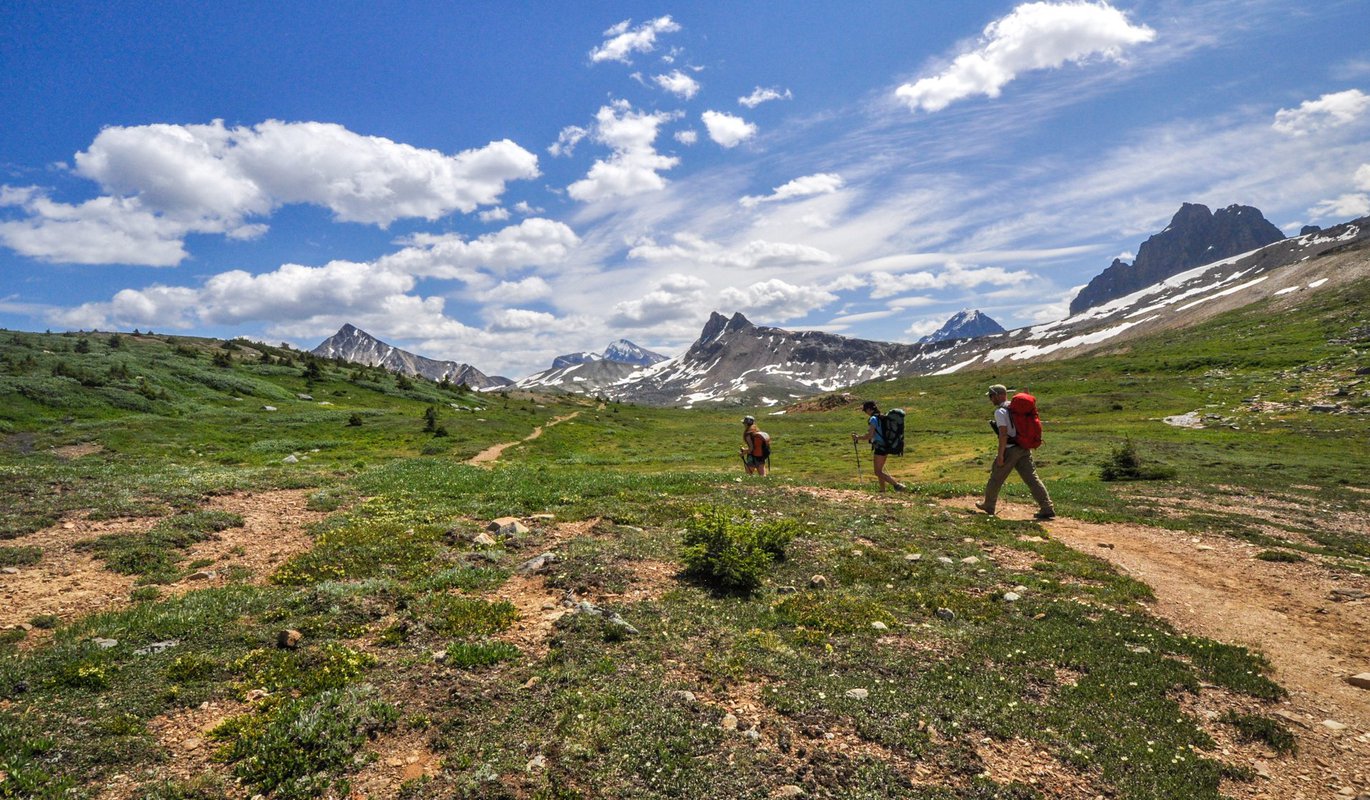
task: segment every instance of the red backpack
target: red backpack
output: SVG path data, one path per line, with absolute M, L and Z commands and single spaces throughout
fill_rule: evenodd
M 1010 419 L 1016 432 L 1014 443 L 1018 446 L 1029 450 L 1039 448 L 1042 443 L 1042 426 L 1037 410 L 1035 397 L 1025 392 L 1019 392 L 1012 397 L 1008 405 Z

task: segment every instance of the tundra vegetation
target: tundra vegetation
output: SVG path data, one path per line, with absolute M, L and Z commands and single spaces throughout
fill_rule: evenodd
M 0 797 L 128 796 L 149 798 L 316 797 L 359 789 L 393 741 L 425 753 L 424 767 L 395 790 L 402 797 L 768 797 L 782 785 L 840 798 L 1024 798 L 1057 796 L 1051 787 L 997 776 L 985 761 L 995 743 L 1022 742 L 1061 773 L 1110 796 L 1212 798 L 1255 774 L 1226 759 L 1187 699 L 1212 690 L 1240 701 L 1226 725 L 1283 752 L 1293 741 L 1271 705 L 1284 694 L 1260 653 L 1178 632 L 1148 609 L 1151 589 L 1046 536 L 1039 524 L 976 516 L 940 501 L 979 492 L 994 448 L 985 427 L 984 385 L 999 382 L 1035 392 L 1047 426 L 1038 465 L 1063 516 L 1225 535 L 1254 544 L 1274 569 L 1307 560 L 1349 572 L 1370 573 L 1370 538 L 1325 519 L 1367 519 L 1370 497 L 1353 486 L 1370 472 L 1370 415 L 1312 413 L 1366 367 L 1368 284 L 1337 296 L 1311 295 L 1296 315 L 1271 316 L 1258 306 L 1093 357 L 875 383 L 852 392 L 908 411 L 908 454 L 893 465 L 912 493 L 878 501 L 855 474 L 849 434 L 863 423 L 856 405 L 759 417 L 775 442 L 774 475 L 743 480 L 736 459 L 736 408 L 657 409 L 568 396 L 473 392 L 252 342 L 141 334 L 0 332 L 0 565 L 23 573 L 44 562 L 43 531 L 120 520 L 142 521 L 136 532 L 89 536 L 78 545 L 134 587 L 96 614 L 41 617 L 0 633 Z M 193 548 L 244 525 L 242 516 L 205 508 L 214 497 L 301 489 L 317 517 L 310 546 L 261 574 L 228 562 L 198 563 Z M 192 775 L 179 742 L 158 733 L 208 704 L 227 711 L 207 731 Z M 1274 526 L 1267 517 L 1161 503 L 1276 494 L 1291 508 Z M 1150 465 L 1154 480 L 1101 481 L 1101 470 Z M 1196 410 L 1210 419 L 1202 430 L 1170 428 L 1160 418 Z M 528 529 L 479 537 L 490 519 L 520 517 Z M 490 467 L 465 463 L 490 445 L 518 441 Z M 1361 385 L 1337 399 L 1352 413 L 1370 407 Z M 542 630 L 534 623 L 549 607 L 568 611 Z M 1006 501 L 1030 503 L 1022 486 L 1010 481 Z M 218 575 L 204 584 L 186 579 L 207 567 Z

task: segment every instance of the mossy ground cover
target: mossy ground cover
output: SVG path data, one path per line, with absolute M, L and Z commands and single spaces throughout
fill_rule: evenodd
M 1218 797 L 1221 780 L 1241 778 L 1180 700 L 1211 685 L 1263 704 L 1281 696 L 1259 654 L 1179 633 L 1146 612 L 1150 589 L 1040 534 L 1036 524 L 986 520 L 944 508 L 938 499 L 979 491 L 991 452 L 983 385 L 998 381 L 1035 391 L 1047 420 L 1047 444 L 1037 459 L 1062 513 L 1085 520 L 1135 522 L 1225 534 L 1363 569 L 1365 533 L 1318 520 L 1365 518 L 1367 499 L 1347 486 L 1370 466 L 1365 416 L 1311 414 L 1307 408 L 1364 366 L 1352 344 L 1366 289 L 1346 304 L 1311 300 L 1297 321 L 1242 311 L 1182 333 L 1095 358 L 880 383 L 854 392 L 909 411 L 910 453 L 891 466 L 915 491 L 883 502 L 868 499 L 870 458 L 849 442 L 865 422 L 856 407 L 759 417 L 776 442 L 771 479 L 744 479 L 736 457 L 742 409 L 666 410 L 562 398 L 474 393 L 328 363 L 311 375 L 304 355 L 281 348 L 154 336 L 0 334 L 0 521 L 4 563 L 23 569 L 42 557 L 23 538 L 69 515 L 157 517 L 156 535 L 104 544 L 112 569 L 127 551 L 173 577 L 186 542 L 233 521 L 196 516 L 205 497 L 227 491 L 311 487 L 311 507 L 329 512 L 310 551 L 291 558 L 261 585 L 241 583 L 167 597 L 145 586 L 130 607 L 60 624 L 44 644 L 20 649 L 15 636 L 0 642 L 0 796 L 90 796 L 112 774 L 132 775 L 146 797 L 220 797 L 235 780 L 244 790 L 294 798 L 347 791 L 377 736 L 419 737 L 442 761 L 438 774 L 403 787 L 407 797 L 762 797 L 791 782 L 828 797 L 1024 798 L 1050 795 L 991 775 L 978 743 L 1021 740 L 1101 791 L 1121 797 Z M 706 572 L 688 572 L 684 538 L 703 508 L 728 517 L 724 530 L 785 530 L 770 557 L 747 563 L 761 579 L 719 591 Z M 189 783 L 168 782 L 161 767 L 176 756 L 156 734 L 157 721 L 209 701 L 240 707 L 213 735 L 218 771 Z M 554 605 L 566 590 L 593 597 L 604 612 L 563 615 L 538 649 L 520 639 L 533 621 L 506 599 L 521 563 L 551 547 L 560 557 L 539 580 Z M 1099 468 L 1121 443 L 1177 472 L 1172 482 L 1104 483 Z M 565 541 L 548 521 L 490 547 L 472 541 L 489 518 L 544 514 L 589 532 Z M 1319 510 L 1282 519 L 1202 510 L 1275 487 L 1287 501 Z M 579 413 L 481 469 L 461 462 L 572 411 Z M 1261 714 L 1228 720 L 1243 735 L 1283 747 L 1282 728 Z M 1158 418 L 1197 409 L 1231 421 L 1200 430 L 1171 429 Z M 679 568 L 648 586 L 635 565 L 647 562 Z M 276 648 L 276 634 L 289 627 L 305 635 L 299 650 Z M 53 449 L 87 442 L 102 449 L 73 459 Z M 849 752 L 827 746 L 829 734 L 863 743 Z M 1272 413 L 1245 401 L 1258 395 L 1284 404 Z M 448 437 L 424 430 L 432 406 Z M 1201 500 L 1178 512 L 1153 498 Z M 728 711 L 745 707 L 736 732 L 724 725 Z M 910 764 L 928 768 L 933 780 L 911 781 Z M 1026 493 L 1010 482 L 1009 500 L 1027 503 Z

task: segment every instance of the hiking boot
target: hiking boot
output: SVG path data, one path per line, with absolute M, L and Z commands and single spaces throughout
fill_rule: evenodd
M 907 491 L 906 485 L 899 483 L 894 483 L 894 491 L 898 492 L 902 492 Z
M 1034 514 L 1034 519 L 1040 521 L 1045 521 L 1054 519 L 1057 515 L 1052 511 L 1040 511 Z
M 986 514 L 990 516 L 995 516 L 996 514 L 995 510 L 986 506 L 983 502 L 976 502 L 975 507 Z

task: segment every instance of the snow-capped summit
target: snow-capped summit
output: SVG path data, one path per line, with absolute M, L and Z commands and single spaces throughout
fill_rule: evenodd
M 606 360 L 641 366 L 649 366 L 664 361 L 667 357 L 641 347 L 625 339 L 620 339 L 606 347 L 602 357 Z
M 963 310 L 952 316 L 939 330 L 919 339 L 919 343 L 930 343 L 960 339 L 972 339 L 1004 332 L 1005 330 L 1000 324 L 979 310 Z

